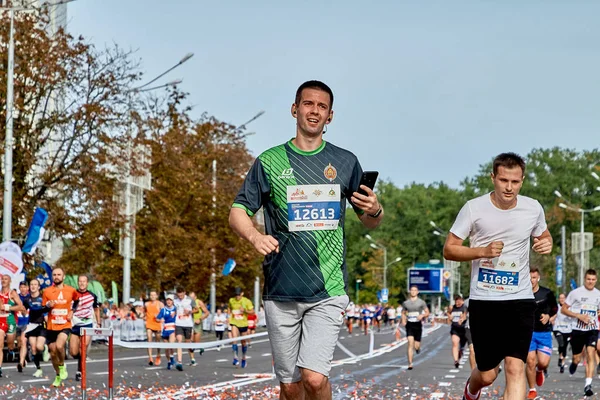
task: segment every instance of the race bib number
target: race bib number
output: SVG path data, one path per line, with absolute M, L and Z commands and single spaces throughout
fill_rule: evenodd
M 332 184 L 330 185 L 299 185 L 287 187 L 288 227 L 289 231 L 337 230 L 341 215 L 340 200 L 341 202 L 340 184 Z
M 583 304 L 580 310 L 580 314 L 587 315 L 591 318 L 589 324 L 583 324 L 583 322 L 577 319 L 577 330 L 593 330 L 597 329 L 597 312 L 598 306 L 591 304 Z
M 238 310 L 234 310 L 236 311 L 233 311 L 233 316 L 235 320 L 243 320 L 244 318 L 244 314 Z
M 477 286 L 479 288 L 498 293 L 513 293 L 517 292 L 519 284 L 519 265 L 517 261 L 513 260 L 503 260 L 494 259 L 492 260 L 484 260 L 480 263 Z
M 51 315 L 52 323 L 55 324 L 60 325 L 65 324 L 69 321 L 67 321 L 68 310 L 66 309 L 54 309 L 51 311 Z
M 452 313 L 452 322 L 458 323 L 459 322 L 461 317 L 463 313 L 461 311 L 457 311 Z
M 407 321 L 410 322 L 419 322 L 418 320 L 418 316 L 421 314 L 418 312 L 408 312 L 407 315 Z

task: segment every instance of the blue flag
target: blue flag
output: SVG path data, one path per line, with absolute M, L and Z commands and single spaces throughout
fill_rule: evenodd
M 47 220 L 48 216 L 47 211 L 42 208 L 37 207 L 35 211 L 33 216 L 26 236 L 26 240 L 22 248 L 22 253 L 33 254 L 39 243 L 43 237 L 44 230 L 43 228 Z
M 52 285 L 52 267 L 48 264 L 46 262 L 42 261 L 35 264 L 39 267 L 41 267 L 45 270 L 45 274 L 38 274 L 37 279 L 40 283 L 41 290 Z
M 222 274 L 225 276 L 229 275 L 233 270 L 235 268 L 236 264 L 235 260 L 234 260 L 230 258 L 230 259 L 227 260 L 223 268 Z
M 577 286 L 576 282 L 574 278 L 571 278 L 570 283 L 571 289 L 573 290 L 577 288 Z

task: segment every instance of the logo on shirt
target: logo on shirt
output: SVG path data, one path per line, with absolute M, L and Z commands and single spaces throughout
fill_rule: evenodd
M 287 168 L 289 169 L 284 169 L 281 174 L 278 178 L 281 179 L 292 179 L 294 178 L 293 173 L 293 168 Z
M 292 201 L 295 200 L 304 200 L 308 199 L 308 198 L 307 194 L 306 196 L 303 190 L 298 188 L 295 192 L 292 193 L 290 197 Z
M 318 197 L 322 194 L 322 191 L 318 189 L 317 189 L 313 192 L 313 196 L 314 194 L 317 198 Z
M 333 182 L 337 176 L 337 170 L 329 163 L 327 167 L 325 167 L 324 171 L 324 175 L 326 179 L 327 179 L 331 182 Z
M 336 195 L 336 193 L 334 189 L 331 189 L 328 194 L 331 197 L 335 197 Z

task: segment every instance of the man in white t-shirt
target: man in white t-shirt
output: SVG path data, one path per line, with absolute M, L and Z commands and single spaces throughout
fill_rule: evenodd
M 581 360 L 584 348 L 585 348 L 587 357 L 586 370 L 586 378 L 584 390 L 584 394 L 588 397 L 593 396 L 591 385 L 595 367 L 595 359 L 596 345 L 598 338 L 598 312 L 600 308 L 600 291 L 595 288 L 597 280 L 597 274 L 594 269 L 590 269 L 585 273 L 584 285 L 570 292 L 562 306 L 561 311 L 565 316 L 573 318 L 571 337 L 571 345 L 573 356 L 572 362 L 569 367 L 569 371 L 572 376 L 575 372 L 578 364 Z
M 192 302 L 191 298 L 186 295 L 186 290 L 180 287 L 176 292 L 176 297 L 174 302 L 177 312 L 175 326 L 176 339 L 178 343 L 182 343 L 185 339 L 185 343 L 191 343 L 193 327 L 194 325 L 192 314 L 197 311 Z M 177 359 L 176 370 L 183 371 L 182 360 L 182 348 L 177 348 Z M 192 348 L 188 350 L 190 357 L 190 365 L 194 366 L 196 364 Z
M 505 360 L 506 387 L 504 400 L 524 399 L 526 395 L 525 365 L 533 332 L 535 303 L 529 273 L 529 250 L 533 236 L 533 250 L 541 254 L 549 254 L 552 249 L 552 239 L 547 227 L 542 206 L 534 199 L 519 195 L 525 174 L 525 161 L 515 153 L 502 153 L 494 159 L 491 177 L 494 187 L 494 191 L 467 202 L 460 211 L 447 237 L 444 249 L 444 258 L 455 261 L 472 261 L 469 313 L 471 333 L 477 364 L 465 386 L 463 400 L 479 400 L 482 387 L 491 385 L 498 376 L 500 361 Z M 505 315 L 511 315 L 511 323 L 506 325 Z M 467 238 L 470 242 L 470 248 L 462 244 Z

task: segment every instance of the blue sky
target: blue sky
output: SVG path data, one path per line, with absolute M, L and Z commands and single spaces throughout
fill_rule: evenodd
M 321 79 L 331 86 L 335 95 L 335 117 L 324 138 L 357 154 L 365 170 L 380 170 L 380 176 L 402 186 L 412 182 L 427 183 L 443 181 L 454 187 L 498 153 L 511 150 L 525 155 L 533 148 L 560 146 L 579 150 L 597 148 L 600 141 L 600 23 L 600 1 L 401 1 L 307 0 L 303 1 L 99 0 L 79 0 L 69 5 L 69 32 L 82 35 L 99 47 L 115 42 L 124 47 L 136 49 L 148 80 L 169 67 L 190 51 L 196 56 L 160 82 L 183 78 L 182 89 L 189 93 L 196 117 L 204 111 L 225 121 L 240 125 L 261 110 L 267 112 L 248 127 L 257 134 L 248 138 L 248 146 L 254 155 L 295 135 L 295 122 L 289 112 L 297 86 L 307 79 Z

